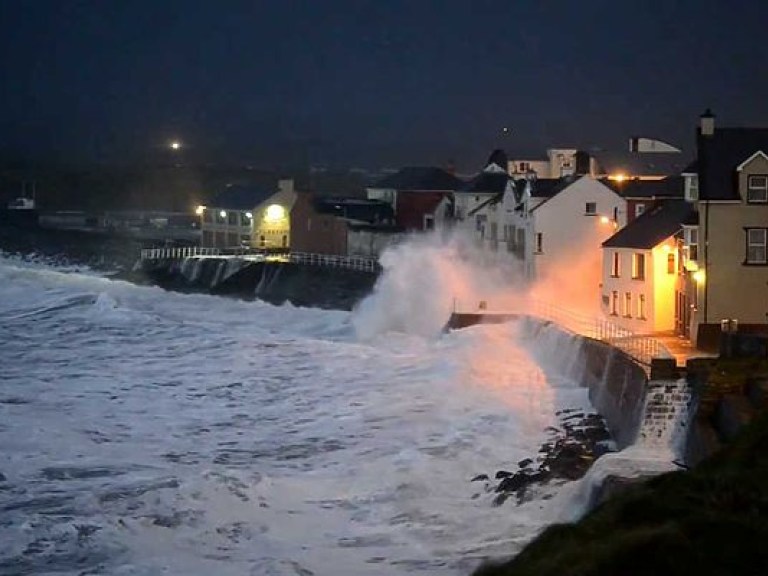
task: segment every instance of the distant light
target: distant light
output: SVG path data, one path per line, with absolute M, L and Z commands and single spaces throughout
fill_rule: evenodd
M 280 205 L 274 204 L 267 207 L 264 219 L 271 222 L 283 219 L 285 216 L 285 209 Z
M 606 216 L 601 216 L 600 221 L 603 224 L 608 224 L 610 221 L 610 219 Z
M 180 142 L 176 140 L 175 140 L 170 143 L 170 148 L 174 150 L 178 150 L 181 149 L 182 146 Z
M 700 284 L 704 282 L 705 280 L 705 274 L 704 270 L 700 269 L 693 274 L 693 278 L 696 282 Z
M 221 210 L 219 214 L 221 218 L 226 218 L 227 214 L 228 213 L 224 210 Z
M 627 176 L 622 173 L 618 173 L 611 176 L 609 176 L 609 179 L 620 183 L 626 180 Z
M 668 253 L 669 252 L 671 251 L 671 248 L 669 244 L 664 244 L 662 248 L 663 248 L 663 251 Z
M 203 214 L 206 208 L 204 205 L 198 205 L 195 210 L 195 212 L 198 216 Z
M 253 219 L 253 215 L 252 212 L 249 211 L 245 213 L 245 214 L 248 219 Z

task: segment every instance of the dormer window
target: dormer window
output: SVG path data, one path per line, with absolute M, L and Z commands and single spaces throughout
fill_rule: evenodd
M 768 203 L 768 175 L 751 175 L 748 177 L 747 200 L 748 203 Z
M 685 177 L 685 199 L 688 201 L 697 201 L 699 197 L 699 182 L 698 175 L 692 174 Z

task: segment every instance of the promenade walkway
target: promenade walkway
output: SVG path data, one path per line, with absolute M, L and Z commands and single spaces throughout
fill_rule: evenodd
M 691 358 L 712 357 L 717 356 L 715 354 L 698 350 L 692 346 L 691 341 L 676 334 L 672 331 L 654 333 L 653 337 L 668 351 L 670 355 L 676 359 L 677 366 L 681 368 L 686 366 L 687 360 Z

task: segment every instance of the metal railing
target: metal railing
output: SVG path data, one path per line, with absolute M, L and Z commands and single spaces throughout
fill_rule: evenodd
M 196 246 L 192 247 L 170 247 L 141 249 L 141 260 L 180 259 L 201 256 L 217 256 L 222 255 L 222 250 L 217 248 L 201 247 Z
M 380 267 L 377 259 L 361 257 L 295 252 L 287 254 L 273 254 L 258 250 L 243 248 L 231 248 L 227 249 L 195 247 L 144 248 L 141 252 L 141 260 L 157 260 L 180 259 L 205 256 L 210 257 L 239 257 L 249 259 L 262 259 L 272 261 L 293 263 L 374 272 L 379 271 Z
M 378 272 L 380 265 L 376 259 L 362 257 L 331 255 L 310 253 L 292 252 L 290 255 L 290 262 L 295 263 L 331 267 L 337 267 L 363 271 Z
M 476 306 L 468 307 L 461 306 L 458 302 L 454 302 L 454 311 L 458 313 L 467 313 L 495 315 L 515 315 L 526 316 L 552 322 L 564 329 L 576 334 L 602 341 L 619 349 L 645 367 L 649 367 L 653 358 L 672 356 L 664 345 L 650 334 L 636 333 L 605 319 L 575 312 L 569 309 L 539 300 L 525 299 L 502 308 L 490 308 L 487 301 L 481 301 Z

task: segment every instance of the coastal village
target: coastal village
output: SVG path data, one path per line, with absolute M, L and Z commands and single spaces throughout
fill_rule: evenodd
M 649 138 L 632 138 L 625 154 L 601 155 L 573 149 L 551 148 L 543 159 L 508 158 L 502 149 L 494 151 L 480 173 L 468 180 L 457 177 L 451 170 L 437 167 L 406 167 L 375 182 L 366 191 L 366 198 L 351 198 L 295 188 L 292 180 L 280 180 L 278 191 L 233 185 L 197 208 L 202 233 L 201 249 L 222 254 L 246 250 L 374 260 L 389 246 L 414 233 L 455 228 L 472 237 L 494 263 L 509 266 L 531 282 L 549 280 L 566 293 L 578 288 L 598 315 L 630 333 L 675 336 L 702 350 L 716 350 L 723 330 L 758 334 L 768 327 L 768 129 L 720 127 L 710 110 L 702 115 L 696 131 L 696 149 L 691 158 L 670 144 Z

